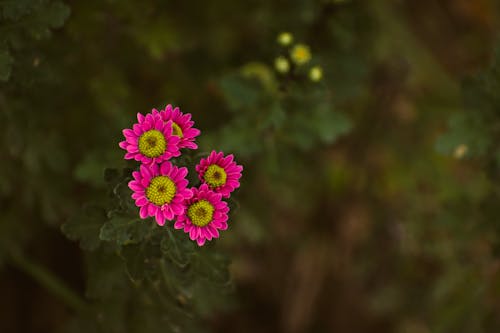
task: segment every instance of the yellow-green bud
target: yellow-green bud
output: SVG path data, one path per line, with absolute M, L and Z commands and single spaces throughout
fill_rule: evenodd
M 283 32 L 278 35 L 277 40 L 278 43 L 283 46 L 287 46 L 291 44 L 293 41 L 293 36 L 291 33 L 285 32 Z
M 320 81 L 322 79 L 323 75 L 323 71 L 321 67 L 319 66 L 315 66 L 311 68 L 309 72 L 309 77 L 311 81 L 316 82 Z
M 468 150 L 468 146 L 464 144 L 459 144 L 455 149 L 453 153 L 453 155 L 456 159 L 460 159 L 464 157 L 467 154 Z
M 283 74 L 288 72 L 290 68 L 290 66 L 289 62 L 285 57 L 281 56 L 280 56 L 276 58 L 274 64 L 276 71 Z

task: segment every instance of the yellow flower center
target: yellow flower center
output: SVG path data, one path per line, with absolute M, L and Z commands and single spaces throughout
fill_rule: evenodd
M 207 184 L 212 188 L 216 188 L 225 184 L 227 179 L 227 174 L 223 168 L 215 164 L 211 164 L 207 169 L 204 175 L 204 179 Z
M 212 221 L 213 215 L 215 209 L 213 205 L 206 200 L 201 200 L 189 206 L 187 214 L 193 224 L 200 227 L 206 226 L 208 224 Z
M 138 143 L 139 152 L 145 156 L 152 158 L 161 156 L 165 152 L 166 148 L 166 141 L 164 135 L 159 131 L 154 129 L 143 133 L 140 137 Z
M 172 123 L 172 135 L 178 136 L 179 138 L 183 138 L 183 133 L 181 128 L 177 123 L 173 122 Z
M 158 176 L 151 179 L 150 183 L 146 190 L 146 196 L 148 200 L 156 205 L 160 206 L 167 203 L 171 202 L 176 193 L 176 186 L 174 182 L 167 176 Z

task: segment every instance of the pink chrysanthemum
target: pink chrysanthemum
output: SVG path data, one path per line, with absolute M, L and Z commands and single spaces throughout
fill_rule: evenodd
M 134 159 L 143 163 L 148 164 L 160 163 L 173 157 L 180 156 L 179 145 L 180 140 L 178 136 L 172 135 L 173 127 L 172 122 L 165 123 L 158 115 L 154 115 L 150 113 L 145 116 L 139 113 L 137 115 L 138 123 L 134 124 L 132 129 L 124 129 L 123 134 L 126 140 L 119 143 L 119 145 L 122 149 L 126 150 L 125 159 Z
M 199 246 L 204 245 L 206 240 L 211 240 L 219 237 L 219 230 L 226 230 L 228 226 L 227 224 L 229 208 L 226 202 L 222 201 L 222 194 L 213 192 L 206 184 L 202 184 L 199 188 L 192 188 L 193 193 L 193 197 L 185 201 L 186 209 L 184 214 L 180 215 L 174 225 L 174 229 L 182 229 L 189 234 L 190 239 L 196 241 Z
M 140 209 L 139 215 L 143 220 L 149 216 L 154 217 L 159 225 L 164 225 L 165 220 L 172 220 L 177 216 L 183 214 L 185 210 L 185 200 L 191 198 L 193 194 L 191 190 L 187 189 L 188 181 L 185 177 L 189 171 L 184 167 L 179 168 L 166 161 L 160 165 L 154 164 L 149 166 L 142 164 L 139 171 L 134 171 L 132 175 L 134 179 L 128 183 L 129 188 L 134 191 L 132 197 L 137 205 Z
M 191 120 L 191 114 L 187 113 L 185 114 L 180 111 L 179 107 L 174 108 L 169 103 L 165 109 L 160 111 L 153 109 L 153 114 L 159 115 L 164 122 L 172 121 L 172 134 L 180 138 L 179 148 L 183 148 L 196 149 L 198 148 L 197 144 L 194 142 L 196 137 L 200 134 L 200 130 L 192 127 L 194 125 L 194 121 Z
M 208 158 L 200 160 L 200 163 L 196 166 L 196 170 L 201 181 L 201 182 L 207 184 L 215 193 L 221 193 L 223 197 L 227 198 L 230 197 L 230 193 L 240 186 L 239 179 L 241 178 L 241 174 L 243 167 L 234 162 L 234 156 L 231 154 L 225 157 L 223 153 L 221 152 L 212 151 Z

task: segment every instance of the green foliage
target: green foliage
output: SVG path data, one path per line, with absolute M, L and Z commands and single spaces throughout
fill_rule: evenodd
M 2 23 L 0 27 L 0 81 L 6 81 L 10 78 L 12 67 L 15 63 L 15 59 L 20 60 L 19 66 L 27 66 L 23 52 L 30 52 L 30 43 L 50 36 L 52 29 L 61 27 L 68 17 L 70 12 L 68 7 L 60 1 L 42 0 L 18 0 L 14 1 L 8 0 L 0 3 L 0 16 Z M 36 67 L 39 60 L 35 60 Z
M 500 136 L 498 125 L 498 106 L 500 103 L 500 99 L 497 92 L 500 87 L 500 51 L 496 51 L 496 56 L 489 70 L 483 74 L 476 77 L 465 80 L 463 86 L 463 90 L 464 110 L 459 113 L 454 114 L 450 119 L 449 124 L 449 129 L 446 134 L 439 138 L 437 145 L 438 151 L 449 154 L 453 152 L 455 148 L 461 144 L 465 144 L 469 148 L 471 156 L 489 157 L 495 159 L 497 158 L 499 152 L 495 144 Z
M 427 3 L 342 1 L 242 2 L 219 0 L 215 2 L 0 0 L 0 151 L 0 263 L 8 284 L 20 268 L 53 293 L 70 294 L 69 311 L 61 311 L 58 297 L 55 307 L 21 278 L 19 284 L 31 297 L 21 300 L 23 293 L 4 293 L 8 310 L 46 303 L 54 326 L 40 330 L 68 332 L 264 332 L 498 332 L 498 283 L 500 172 L 500 52 L 494 55 L 492 65 L 477 75 L 469 66 L 489 57 L 479 51 L 491 47 L 485 31 L 494 25 L 482 11 L 493 12 L 487 0 L 456 5 Z M 123 160 L 121 130 L 135 121 L 135 113 L 163 107 L 169 102 L 190 113 L 201 131 L 199 151 L 186 153 L 172 163 L 188 166 L 191 185 L 198 183 L 194 167 L 212 149 L 233 153 L 244 168 L 241 188 L 231 200 L 230 229 L 201 249 L 169 222 L 161 228 L 150 218 L 141 220 L 127 185 L 137 164 Z M 293 62 L 288 52 L 297 42 L 308 46 L 313 57 L 303 66 Z M 41 281 L 35 265 L 23 269 L 18 258 L 26 256 L 46 266 Z M 275 42 L 281 31 L 291 32 L 295 42 L 286 47 Z M 310 67 L 321 66 L 324 75 L 318 82 L 309 78 Z M 287 72 L 273 67 L 278 56 L 290 62 Z M 62 279 L 74 288 L 56 286 Z M 47 279 L 51 272 L 61 279 Z

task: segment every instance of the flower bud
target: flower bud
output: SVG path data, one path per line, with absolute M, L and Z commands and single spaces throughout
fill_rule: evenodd
M 276 58 L 274 64 L 276 71 L 283 74 L 288 73 L 290 66 L 289 62 L 285 57 L 281 56 L 280 56 Z
M 286 46 L 290 45 L 293 41 L 293 36 L 291 33 L 285 32 L 283 32 L 278 35 L 277 40 L 278 44 L 283 45 L 281 46 Z
M 311 68 L 309 72 L 309 76 L 310 80 L 314 82 L 318 82 L 322 79 L 323 75 L 323 71 L 321 67 L 319 66 L 315 66 Z

